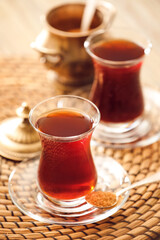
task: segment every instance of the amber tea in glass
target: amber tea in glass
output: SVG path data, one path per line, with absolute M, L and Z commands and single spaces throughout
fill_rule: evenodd
M 112 29 L 107 32 L 101 31 L 92 35 L 86 40 L 85 45 L 87 51 L 92 58 L 95 70 L 95 77 L 90 96 L 90 98 L 98 107 L 101 113 L 101 122 L 109 126 L 110 131 L 115 131 L 117 126 L 117 132 L 121 132 L 130 130 L 138 124 L 143 113 L 144 109 L 144 101 L 140 78 L 140 73 L 145 54 L 149 53 L 150 47 L 150 43 L 145 39 L 133 32 L 125 29 Z
M 57 96 L 41 103 L 34 108 L 31 113 L 31 122 L 38 132 L 39 133 L 42 146 L 42 151 L 39 164 L 37 179 L 40 190 L 45 195 L 50 198 L 62 201 L 69 201 L 83 197 L 94 189 L 97 181 L 97 175 L 90 147 L 90 142 L 93 131 L 99 120 L 99 112 L 95 105 L 83 98 L 72 96 Z M 43 106 L 43 112 L 41 109 Z

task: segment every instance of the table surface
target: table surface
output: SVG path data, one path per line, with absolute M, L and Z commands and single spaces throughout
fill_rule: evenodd
M 2 160 L 0 180 L 0 240 L 20 240 L 24 239 L 49 240 L 96 240 L 100 239 L 111 240 L 151 240 L 149 239 L 159 240 L 160 232 L 160 183 L 154 183 L 131 190 L 130 195 L 126 202 L 119 211 L 112 216 L 101 221 L 92 224 L 68 227 L 60 225 L 43 223 L 33 219 L 20 211 L 11 200 L 11 197 L 8 191 L 8 179 L 17 162 L 0 157 Z M 46 70 L 39 62 L 36 58 L 0 58 L 0 84 L 0 94 L 1 98 L 0 105 L 0 121 L 9 117 L 15 117 L 15 110 L 19 107 L 22 102 L 27 102 L 30 107 L 43 100 L 56 94 L 62 94 L 60 89 L 55 87 L 52 82 L 47 81 Z M 117 149 L 105 147 L 101 145 L 94 148 L 92 152 L 99 155 L 103 155 L 107 158 L 109 156 L 113 158 L 122 165 L 128 174 L 132 183 L 160 170 L 160 140 L 152 145 L 130 149 Z M 79 94 L 83 96 L 87 93 L 87 88 L 83 88 L 83 93 L 79 88 Z M 156 117 L 157 122 L 156 129 L 160 124 L 160 116 L 158 113 Z M 24 198 L 22 197 L 23 202 L 26 195 L 24 191 Z
M 140 240 L 159 239 L 160 231 L 160 226 L 159 222 L 160 216 L 160 204 L 159 200 L 160 192 L 160 184 L 156 183 L 148 186 L 144 186 L 136 190 L 132 190 L 129 198 L 124 206 L 113 216 L 100 222 L 84 226 L 69 227 L 54 225 L 49 225 L 37 221 L 22 213 L 13 203 L 8 192 L 8 179 L 16 163 L 2 158 L 2 164 L 0 184 L 0 239 L 9 240 L 35 239 L 40 240 L 49 239 L 63 240 L 76 239 L 90 239 L 125 240 Z M 34 104 L 44 98 L 55 95 L 55 88 L 50 87 L 47 81 L 46 74 L 46 69 L 39 63 L 37 55 L 30 47 L 30 44 L 36 37 L 42 29 L 42 25 L 40 21 L 40 16 L 53 6 L 54 3 L 62 0 L 0 0 L 0 94 L 2 101 L 0 101 L 0 110 L 1 108 L 0 120 L 15 115 L 14 111 L 23 100 L 30 104 Z M 142 72 L 142 80 L 157 87 L 160 87 L 160 72 L 159 68 L 160 64 L 160 44 L 159 46 L 160 32 L 159 28 L 160 20 L 160 0 L 136 0 L 132 1 L 124 0 L 111 0 L 117 10 L 117 15 L 113 24 L 115 26 L 125 26 L 136 29 L 144 33 L 151 39 L 153 46 L 151 53 L 145 60 Z M 115 159 L 122 165 L 129 175 L 131 182 L 139 181 L 146 176 L 160 170 L 160 141 L 144 148 L 126 149 L 122 150 L 118 149 L 105 149 L 99 148 L 96 152 L 102 153 Z M 3 58 L 9 55 L 9 59 Z
M 34 0 L 30 1 L 26 0 L 0 0 L 0 55 L 10 55 L 14 56 L 19 55 L 37 55 L 30 47 L 30 43 L 34 40 L 41 30 L 43 26 L 39 18 L 58 1 L 54 0 Z M 143 81 L 160 87 L 160 73 L 159 69 L 160 63 L 160 46 L 159 42 L 160 36 L 160 31 L 159 27 L 160 21 L 160 0 L 140 0 L 142 1 L 136 0 L 132 1 L 124 0 L 112 0 L 111 2 L 114 4 L 117 10 L 117 15 L 113 24 L 113 26 L 124 26 L 138 30 L 145 34 L 152 41 L 153 47 L 151 53 L 147 58 L 143 67 L 142 73 Z M 60 2 L 61 0 L 57 0 Z

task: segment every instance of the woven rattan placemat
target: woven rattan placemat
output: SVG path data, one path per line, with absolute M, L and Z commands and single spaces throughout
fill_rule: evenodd
M 59 240 L 82 239 L 130 240 L 131 239 L 138 240 L 159 239 L 160 235 L 160 183 L 156 183 L 140 187 L 131 191 L 129 198 L 123 207 L 114 215 L 100 222 L 82 226 L 67 227 L 53 224 L 51 225 L 39 222 L 23 214 L 12 202 L 8 192 L 8 178 L 11 172 L 18 163 L 1 157 L 2 164 L 1 165 L 0 188 L 0 239 L 14 240 L 19 239 L 55 239 Z M 2 58 L 0 62 L 0 120 L 11 116 L 15 116 L 15 109 L 25 100 L 31 107 L 42 99 L 63 93 L 70 93 L 70 89 L 65 90 L 57 87 L 54 82 L 48 80 L 46 69 L 39 63 L 37 59 L 21 58 Z M 141 148 L 117 150 L 113 149 L 95 148 L 92 150 L 115 158 L 124 168 L 128 172 L 131 182 L 139 180 L 157 171 L 160 171 L 160 141 L 147 147 Z

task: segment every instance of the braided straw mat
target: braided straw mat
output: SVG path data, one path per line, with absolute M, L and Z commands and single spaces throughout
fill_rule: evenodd
M 156 183 L 140 187 L 131 191 L 128 200 L 118 212 L 112 216 L 102 221 L 92 224 L 82 226 L 67 227 L 54 224 L 51 225 L 36 221 L 23 214 L 12 202 L 8 192 L 8 178 L 12 170 L 19 163 L 1 157 L 2 166 L 1 167 L 0 190 L 0 239 L 14 240 L 19 239 L 49 239 L 63 240 L 78 239 L 103 239 L 110 240 L 114 239 L 119 240 L 128 240 L 132 239 L 137 240 L 156 239 L 160 239 L 160 183 Z M 22 102 L 26 101 L 31 107 L 43 99 L 59 94 L 65 93 L 70 93 L 71 89 L 65 90 L 57 87 L 53 81 L 47 79 L 47 70 L 41 65 L 37 59 L 31 58 L 2 58 L 0 62 L 0 120 L 11 116 L 15 116 L 15 109 L 20 106 Z M 146 176 L 160 170 L 160 141 L 149 146 L 141 148 L 117 150 L 115 149 L 106 149 L 101 147 L 93 149 L 116 159 L 124 168 L 128 172 L 131 182 L 140 180 Z

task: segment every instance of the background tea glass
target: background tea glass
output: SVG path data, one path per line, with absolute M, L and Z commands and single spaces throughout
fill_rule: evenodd
M 112 134 L 114 134 L 112 140 L 113 141 L 132 141 L 132 138 L 135 134 L 134 130 L 140 125 L 143 119 L 145 105 L 141 83 L 140 75 L 141 69 L 145 55 L 150 53 L 151 46 L 151 42 L 141 34 L 134 31 L 134 30 L 123 28 L 112 28 L 108 31 L 98 31 L 89 36 L 85 42 L 85 46 L 86 50 L 93 60 L 95 71 L 95 79 L 90 94 L 90 100 L 94 102 L 99 108 L 101 115 L 101 122 L 99 132 L 105 132 L 108 137 Z M 145 130 L 143 125 L 143 129 L 138 129 L 143 135 L 147 132 L 148 125 Z M 124 139 L 125 135 L 128 138 Z M 117 138 L 118 135 L 122 137 Z M 123 133 L 127 134 L 123 135 Z
M 97 179 L 97 175 L 93 159 L 90 148 L 90 142 L 92 134 L 99 121 L 100 116 L 98 108 L 88 100 L 83 98 L 69 95 L 67 96 L 57 96 L 46 100 L 40 103 L 33 108 L 30 113 L 30 121 L 32 125 L 36 130 L 39 133 L 42 146 L 42 150 L 38 170 L 37 180 L 40 191 L 44 197 L 50 200 L 55 204 L 62 207 L 67 206 L 73 206 L 84 200 L 84 196 L 93 190 L 96 184 Z M 71 113 L 82 114 L 78 117 L 86 116 L 89 122 L 92 123 L 87 130 L 76 135 L 67 133 L 58 135 L 49 134 L 48 131 L 40 130 L 40 126 L 38 121 L 44 122 L 44 118 L 53 112 L 53 113 L 57 113 L 57 111 L 71 111 Z M 72 129 L 77 128 L 72 121 L 72 114 L 71 116 L 70 121 Z M 70 128 L 67 124 L 64 128 L 68 130 Z M 46 129 L 51 126 L 47 123 Z M 58 124 L 56 130 L 59 128 Z M 66 116 L 70 118 L 70 115 Z M 57 130 L 61 131 L 61 129 Z
M 50 71 L 51 69 L 53 74 L 53 79 L 58 81 L 61 83 L 66 85 L 77 86 L 88 84 L 93 81 L 93 65 L 91 60 L 84 48 L 84 42 L 87 36 L 88 36 L 93 32 L 99 29 L 106 29 L 111 25 L 116 13 L 115 7 L 110 3 L 106 1 L 98 1 L 96 10 L 89 30 L 81 32 L 80 27 L 86 1 L 79 1 L 76 0 L 72 1 L 66 1 L 60 4 L 56 5 L 51 9 L 47 12 L 43 19 L 44 24 L 44 28 L 37 37 L 35 41 L 31 43 L 31 47 L 40 53 L 40 59 Z

